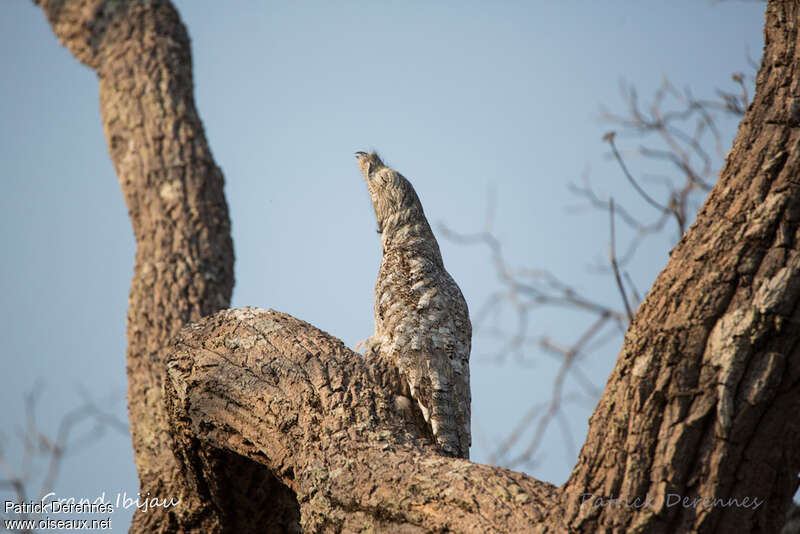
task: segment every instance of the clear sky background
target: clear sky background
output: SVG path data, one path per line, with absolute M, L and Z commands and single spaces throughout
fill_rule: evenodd
M 307 321 L 353 345 L 373 333 L 373 287 L 381 256 L 373 209 L 352 152 L 374 149 L 414 183 L 431 223 L 470 233 L 483 229 L 490 190 L 496 199 L 495 229 L 511 266 L 548 269 L 597 299 L 619 302 L 611 275 L 593 273 L 588 266 L 604 259 L 608 244 L 607 217 L 597 212 L 569 213 L 566 207 L 577 203 L 566 187 L 589 172 L 598 189 L 632 205 L 633 198 L 601 137 L 610 127 L 599 120 L 601 108 L 623 112 L 619 80 L 631 81 L 645 100 L 667 75 L 679 89 L 689 85 L 697 97 L 712 96 L 716 88 L 735 90 L 729 79 L 733 72 L 751 73 L 745 54 L 761 58 L 764 4 L 754 2 L 658 1 L 472 2 L 219 2 L 180 0 L 176 3 L 192 39 L 197 104 L 216 160 L 224 172 L 236 254 L 234 304 L 278 309 Z M 125 420 L 125 318 L 135 247 L 127 213 L 105 145 L 98 105 L 96 76 L 58 44 L 39 9 L 25 1 L 5 1 L 0 9 L 0 330 L 0 426 L 5 459 L 14 467 L 21 451 L 15 434 L 24 421 L 23 395 L 34 386 L 41 390 L 39 426 L 53 433 L 61 415 L 81 403 L 84 392 L 102 401 L 107 410 Z M 488 356 L 498 343 L 477 330 L 472 358 L 473 460 L 486 463 L 490 452 L 533 403 L 548 400 L 555 362 L 531 344 L 523 365 L 510 357 L 499 363 Z M 67 458 L 55 490 L 60 497 L 135 494 L 138 488 L 129 437 L 111 430 Z M 487 251 L 439 239 L 445 263 L 474 311 L 499 287 Z M 548 433 L 539 463 L 522 467 L 532 475 L 561 484 L 576 458 L 556 429 Z M 530 334 L 567 341 L 586 325 L 578 315 L 546 310 L 531 315 Z M 639 288 L 647 288 L 666 261 L 673 234 L 642 250 L 631 270 Z M 601 390 L 619 348 L 619 336 L 603 354 L 581 364 Z M 570 407 L 570 428 L 580 446 L 592 405 Z M 126 531 L 132 509 L 114 514 L 114 531 Z M 722 123 L 728 149 L 737 123 Z M 647 172 L 646 162 L 632 159 L 633 172 Z

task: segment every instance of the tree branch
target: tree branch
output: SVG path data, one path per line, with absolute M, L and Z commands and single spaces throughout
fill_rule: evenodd
M 170 350 L 165 388 L 172 427 L 185 466 L 198 480 L 209 477 L 206 463 L 195 461 L 198 441 L 203 450 L 227 450 L 264 466 L 297 495 L 304 532 L 367 530 L 421 532 L 444 531 L 498 532 L 533 532 L 554 500 L 556 487 L 519 473 L 438 455 L 423 430 L 404 420 L 395 407 L 393 391 L 401 386 L 391 367 L 380 361 L 370 361 L 314 327 L 278 312 L 248 308 L 224 311 L 184 329 Z

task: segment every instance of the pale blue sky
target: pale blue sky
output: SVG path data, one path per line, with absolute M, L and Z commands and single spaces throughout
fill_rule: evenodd
M 496 229 L 512 265 L 546 268 L 598 298 L 617 302 L 612 278 L 588 273 L 587 265 L 607 253 L 607 220 L 597 213 L 569 214 L 564 207 L 576 203 L 566 188 L 589 170 L 597 187 L 623 201 L 633 199 L 600 137 L 609 127 L 598 121 L 600 107 L 623 110 L 618 88 L 621 78 L 636 84 L 641 95 L 649 95 L 666 74 L 678 87 L 691 86 L 697 96 L 711 96 L 717 87 L 731 89 L 730 73 L 747 70 L 746 50 L 759 59 L 762 45 L 763 4 L 747 2 L 650 1 L 482 2 L 231 2 L 176 1 L 192 40 L 197 102 L 215 158 L 225 174 L 236 255 L 236 285 L 232 304 L 271 307 L 302 318 L 354 345 L 372 333 L 372 293 L 380 259 L 380 244 L 368 195 L 351 154 L 374 147 L 415 185 L 430 220 L 466 232 L 481 230 L 490 188 L 497 198 Z M 132 231 L 105 145 L 98 109 L 96 76 L 58 44 L 39 10 L 26 1 L 5 2 L 0 13 L 0 125 L 0 278 L 3 387 L 0 391 L 1 423 L 10 460 L 18 453 L 12 430 L 23 422 L 22 395 L 41 378 L 44 387 L 40 413 L 43 428 L 80 401 L 79 387 L 99 397 L 125 388 L 125 315 L 134 255 Z M 532 365 L 495 365 L 484 356 L 496 345 L 476 333 L 472 362 L 474 461 L 485 462 L 491 449 L 532 403 L 548 399 L 554 361 L 531 348 Z M 68 459 L 56 489 L 60 496 L 93 496 L 138 491 L 129 438 L 112 433 Z M 440 240 L 445 264 L 461 287 L 473 312 L 497 286 L 486 251 Z M 559 432 L 549 433 L 542 462 L 528 472 L 560 484 L 570 472 Z M 582 326 L 574 316 L 550 312 L 532 316 L 531 333 L 567 340 Z M 667 238 L 644 250 L 632 273 L 644 289 L 665 263 L 670 243 Z M 617 354 L 618 342 L 602 357 L 585 365 L 601 388 Z M 591 406 L 572 408 L 572 432 L 580 444 Z M 126 531 L 129 512 L 117 512 L 113 530 Z M 124 400 L 108 408 L 125 418 Z M 726 123 L 728 145 L 736 124 Z

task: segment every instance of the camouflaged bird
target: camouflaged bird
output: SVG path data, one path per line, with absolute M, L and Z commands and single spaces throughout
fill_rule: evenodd
M 469 357 L 471 348 L 471 325 L 466 302 L 459 288 L 444 267 L 440 251 L 415 190 L 405 177 L 384 165 L 376 153 L 357 152 L 358 165 L 366 181 L 375 211 L 382 243 L 383 255 L 375 290 L 375 333 L 367 342 L 369 348 L 395 365 L 407 385 L 407 391 L 402 392 L 415 400 L 439 447 L 444 453 L 468 459 L 471 442 Z

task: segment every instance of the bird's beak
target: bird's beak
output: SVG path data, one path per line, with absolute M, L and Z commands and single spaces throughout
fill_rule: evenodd
M 364 152 L 360 151 L 356 152 L 355 153 L 356 158 L 360 158 L 360 157 L 368 155 Z

